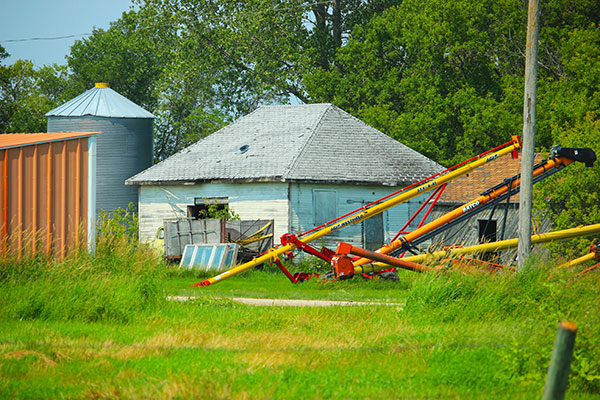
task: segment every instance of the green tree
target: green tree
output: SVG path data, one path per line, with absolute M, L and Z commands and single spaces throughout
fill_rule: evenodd
M 151 111 L 156 107 L 157 97 L 154 92 L 155 84 L 170 56 L 173 46 L 170 29 L 166 28 L 159 17 L 146 10 L 134 11 L 123 12 L 121 19 L 111 23 L 108 30 L 94 29 L 92 35 L 75 42 L 67 58 L 68 65 L 72 72 L 73 89 L 75 95 L 94 86 L 95 82 L 107 82 L 115 90 L 137 104 Z M 160 28 L 153 27 L 148 21 L 155 21 L 160 24 Z
M 213 92 L 210 84 L 212 77 L 201 79 L 196 75 L 192 78 L 188 77 L 191 73 L 179 64 L 170 66 L 168 73 L 163 74 L 161 78 L 156 84 L 155 92 L 158 93 L 158 104 L 154 111 L 156 116 L 155 123 L 155 159 L 160 160 L 169 156 L 184 147 L 208 135 L 223 126 L 228 117 L 214 101 Z
M 598 185 L 600 178 L 600 166 L 597 161 L 593 168 L 587 168 L 581 163 L 573 164 L 535 187 L 535 194 L 534 205 L 540 214 L 551 220 L 555 229 L 567 229 L 582 225 L 597 224 L 600 220 L 600 189 Z M 556 134 L 561 136 L 561 144 L 565 147 L 591 147 L 600 157 L 600 120 L 597 113 L 589 112 L 585 118 L 577 121 L 575 125 L 567 126 L 557 129 Z M 553 252 L 570 258 L 583 255 L 592 243 L 598 243 L 600 235 L 593 237 L 588 237 L 552 244 L 548 246 Z
M 46 66 L 39 69 L 35 69 L 32 62 L 27 60 L 17 60 L 13 65 L 0 65 L 0 133 L 15 133 L 46 132 L 46 122 L 45 113 L 60 103 L 64 97 L 63 91 L 68 81 L 66 68 L 57 66 Z M 8 53 L 0 45 L 0 62 L 8 57 Z
M 550 113 L 547 123 L 548 128 L 552 131 L 554 142 L 565 147 L 589 147 L 600 157 L 600 31 L 597 24 L 591 24 L 586 27 L 573 29 L 568 34 L 561 49 L 561 67 L 563 78 L 542 85 L 544 102 L 542 106 Z M 586 168 L 580 164 L 571 165 L 553 177 L 537 185 L 534 204 L 538 211 L 551 220 L 554 226 L 559 229 L 564 229 L 597 223 L 600 219 L 600 165 L 597 161 L 593 168 Z M 585 252 L 591 243 L 597 243 L 600 236 L 590 238 L 582 238 L 549 246 L 556 253 L 570 257 L 574 257 Z
M 465 1 L 446 2 L 406 0 L 399 6 L 377 15 L 366 25 L 355 29 L 347 45 L 339 51 L 336 61 L 339 69 L 317 70 L 306 79 L 307 87 L 316 100 L 335 102 L 388 134 L 441 163 L 450 164 L 482 151 L 509 137 L 517 126 L 511 104 L 503 104 L 505 99 L 502 76 L 502 58 L 494 44 L 501 40 L 496 30 L 511 24 L 523 11 L 513 3 L 485 1 L 476 3 Z
M 209 69 L 215 77 L 214 94 L 222 102 L 223 110 L 235 116 L 246 114 L 262 103 L 275 102 L 287 102 L 292 95 L 302 102 L 311 101 L 304 87 L 303 77 L 315 67 L 326 68 L 333 67 L 335 54 L 353 27 L 366 21 L 377 12 L 401 1 L 398 0 L 347 1 L 339 0 L 270 0 L 218 0 L 146 0 L 141 7 L 155 9 L 158 14 L 172 15 L 187 50 L 180 59 L 190 71 L 192 66 L 202 75 Z
M 289 102 L 292 97 L 304 102 L 312 101 L 304 88 L 304 75 L 315 68 L 333 68 L 336 50 L 340 48 L 351 30 L 382 10 L 401 0 L 332 0 L 328 1 L 316 0 L 246 0 L 242 1 L 226 0 L 137 0 L 138 9 L 127 12 L 107 30 L 95 30 L 92 36 L 75 43 L 67 62 L 72 71 L 73 90 L 79 93 L 99 81 L 109 82 L 112 88 L 155 114 L 155 159 L 160 160 L 263 104 Z
M 405 0 L 402 4 L 374 16 L 367 25 L 355 27 L 347 44 L 338 51 L 335 61 L 336 68 L 318 68 L 306 76 L 305 84 L 311 97 L 319 101 L 331 101 L 361 118 L 384 132 L 443 164 L 449 165 L 485 150 L 521 131 L 522 119 L 522 82 L 527 11 L 525 3 L 504 0 L 479 2 L 457 1 L 450 2 Z M 598 1 L 581 0 L 567 4 L 561 0 L 544 3 L 539 62 L 540 90 L 538 113 L 538 145 L 547 148 L 552 144 L 553 115 L 543 112 L 547 100 L 541 93 L 553 92 L 555 83 L 564 79 L 567 73 L 562 51 L 569 31 L 586 27 L 598 20 L 598 7 L 591 6 Z

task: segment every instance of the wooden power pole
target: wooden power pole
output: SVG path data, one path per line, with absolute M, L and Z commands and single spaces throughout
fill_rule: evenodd
M 536 109 L 537 69 L 539 24 L 540 15 L 539 6 L 540 0 L 529 0 L 525 74 L 523 128 L 523 140 L 521 170 L 521 183 L 519 217 L 518 267 L 520 271 L 523 267 L 530 254 L 531 240 L 532 192 L 534 155 L 536 126 Z

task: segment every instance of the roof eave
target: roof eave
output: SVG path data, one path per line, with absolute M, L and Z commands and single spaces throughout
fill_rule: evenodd
M 138 179 L 125 181 L 125 185 L 150 186 L 150 185 L 177 186 L 183 186 L 208 183 L 259 183 L 270 182 L 281 183 L 286 181 L 281 177 L 261 177 L 259 178 L 246 178 L 216 179 L 196 179 L 158 180 L 150 180 Z
M 301 183 L 328 184 L 340 184 L 353 185 L 370 186 L 374 185 L 379 186 L 387 186 L 391 187 L 404 186 L 411 184 L 412 182 L 408 183 L 404 182 L 378 181 L 355 180 L 337 179 L 327 179 L 305 178 L 299 179 L 287 179 L 288 182 Z
M 48 113 L 44 115 L 47 117 L 63 117 L 67 118 L 82 117 L 97 117 L 101 118 L 122 119 L 154 119 L 157 117 L 149 112 L 149 116 L 117 116 L 103 115 L 87 113 L 83 114 L 52 114 Z
M 328 180 L 324 179 L 286 179 L 282 177 L 262 177 L 258 178 L 206 179 L 200 179 L 188 180 L 184 179 L 172 180 L 150 180 L 138 179 L 125 181 L 125 185 L 134 186 L 183 186 L 208 183 L 287 183 L 328 184 L 338 184 L 353 185 L 370 186 L 374 185 L 379 186 L 390 186 L 388 187 L 406 186 L 412 183 L 400 182 L 376 181 L 347 180 L 339 179 Z

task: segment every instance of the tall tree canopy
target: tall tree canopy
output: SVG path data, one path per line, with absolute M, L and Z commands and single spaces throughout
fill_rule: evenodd
M 96 30 L 92 36 L 77 42 L 72 48 L 68 61 L 79 91 L 89 87 L 96 81 L 108 81 L 113 88 L 157 115 L 156 126 L 155 158 L 159 160 L 188 144 L 212 132 L 225 123 L 248 113 L 262 104 L 313 101 L 305 88 L 304 77 L 316 68 L 326 69 L 335 68 L 335 56 L 354 27 L 366 23 L 372 16 L 393 5 L 399 4 L 401 0 L 310 0 L 242 0 L 140 0 L 135 2 L 139 10 L 127 12 L 107 30 Z
M 99 81 L 108 81 L 114 89 L 155 114 L 155 160 L 160 160 L 263 104 L 297 102 L 332 102 L 407 145 L 447 166 L 508 140 L 511 135 L 521 132 L 527 2 L 509 0 L 455 1 L 424 0 L 133 0 L 136 8 L 125 13 L 106 30 L 98 29 L 89 37 L 76 42 L 68 58 L 69 71 L 54 66 L 36 70 L 25 60 L 10 66 L 0 65 L 0 130 L 41 130 L 43 114 L 60 98 L 71 98 Z M 600 108 L 599 36 L 600 0 L 549 0 L 542 3 L 539 61 L 537 143 L 541 151 L 555 143 L 596 147 Z M 584 174 L 560 173 L 567 178 L 540 185 L 540 205 L 559 228 L 595 215 L 600 189 L 581 178 Z M 575 182 L 581 193 L 578 201 L 566 190 L 552 190 L 550 184 L 565 188 L 566 182 Z M 574 209 L 573 201 L 591 211 L 579 215 L 563 213 L 565 206 Z
M 336 68 L 319 69 L 310 74 L 305 80 L 308 91 L 315 100 L 332 101 L 390 135 L 443 164 L 448 165 L 487 149 L 521 131 L 522 117 L 522 82 L 527 9 L 526 2 L 484 0 L 478 3 L 461 0 L 449 2 L 429 0 L 405 0 L 402 4 L 373 17 L 368 24 L 356 28 L 347 44 L 337 53 Z M 538 146 L 546 147 L 552 144 L 551 116 L 544 113 L 546 87 L 555 90 L 554 82 L 562 82 L 568 72 L 563 61 L 562 46 L 570 31 L 598 23 L 598 12 L 592 1 L 570 2 L 568 7 L 561 1 L 544 3 L 540 48 L 540 80 Z
M 591 147 L 600 158 L 600 30 L 598 24 L 590 24 L 585 27 L 572 30 L 564 40 L 560 55 L 563 78 L 544 83 L 544 101 L 542 105 L 548 114 L 546 126 L 551 130 L 555 142 L 565 147 Z M 597 224 L 600 220 L 600 161 L 592 168 L 586 168 L 582 165 L 573 165 L 537 186 L 535 196 L 535 205 L 540 213 L 551 220 L 557 228 L 568 228 L 580 225 Z M 590 238 L 581 238 L 565 243 L 560 243 L 549 247 L 563 255 L 575 257 L 586 251 L 590 243 Z
M 66 68 L 55 66 L 46 66 L 36 70 L 30 60 L 17 60 L 13 65 L 3 65 L 2 61 L 9 56 L 5 49 L 0 45 L 0 133 L 37 132 L 46 132 L 46 120 L 44 114 L 52 108 L 57 106 L 65 97 L 65 88 L 68 86 Z

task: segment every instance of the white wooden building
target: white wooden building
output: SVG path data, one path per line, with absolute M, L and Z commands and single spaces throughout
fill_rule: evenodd
M 157 164 L 127 180 L 126 185 L 139 185 L 139 199 L 140 237 L 143 242 L 152 240 L 156 231 L 167 218 L 193 216 L 202 208 L 211 203 L 226 204 L 243 219 L 275 219 L 275 243 L 283 233 L 301 233 L 356 209 L 406 186 L 441 171 L 440 165 L 330 104 L 309 104 L 311 105 L 264 106 Z M 393 236 L 425 198 L 421 196 L 356 225 L 347 226 L 314 246 L 319 248 L 323 243 L 332 249 L 341 240 L 369 248 L 376 248 Z

